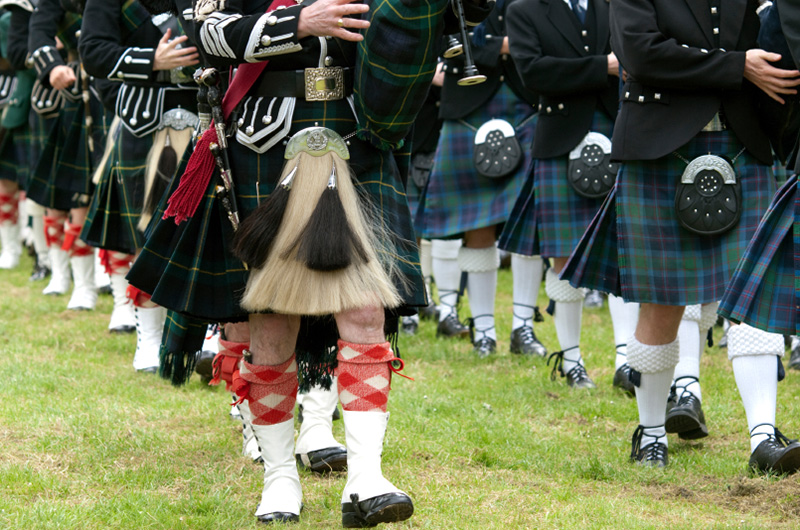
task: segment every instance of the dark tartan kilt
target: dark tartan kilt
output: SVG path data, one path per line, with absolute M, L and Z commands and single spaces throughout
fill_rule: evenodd
M 458 120 L 446 120 L 443 125 L 431 175 L 415 217 L 415 225 L 421 237 L 430 239 L 459 237 L 467 231 L 498 225 L 507 221 L 515 202 L 521 191 L 531 163 L 530 152 L 535 126 L 532 107 L 516 96 L 506 84 L 501 84 L 499 90 L 488 103 L 463 119 L 470 127 Z M 475 130 L 492 118 L 504 118 L 516 128 L 516 135 L 524 154 L 524 159 L 515 173 L 503 179 L 493 179 L 480 176 L 474 168 L 473 157 Z
M 130 254 L 134 254 L 144 245 L 144 235 L 137 228 L 144 201 L 146 164 L 148 155 L 153 145 L 153 134 L 138 139 L 124 126 L 120 123 L 118 130 L 109 132 L 117 137 L 112 153 L 102 171 L 102 176 L 93 196 L 81 236 L 91 246 Z
M 90 151 L 85 115 L 86 107 L 82 101 L 73 102 L 66 99 L 50 130 L 32 174 L 28 194 L 35 202 L 46 207 L 64 211 L 73 208 L 87 207 L 94 188 L 92 178 L 95 166 L 102 155 L 107 124 L 105 120 L 105 112 L 100 101 L 92 94 L 90 105 L 93 121 L 92 135 L 94 142 L 94 151 Z
M 777 193 L 737 267 L 720 305 L 719 313 L 735 322 L 743 322 L 766 331 L 789 335 L 800 334 L 798 326 L 798 273 L 800 263 L 796 263 L 795 249 L 800 247 L 800 198 L 797 192 L 797 177 L 793 176 Z
M 720 236 L 703 236 L 692 234 L 680 226 L 674 211 L 676 188 L 686 164 L 672 154 L 655 160 L 626 162 L 622 167 L 615 187 L 570 258 L 561 276 L 576 286 L 591 288 L 621 296 L 627 301 L 682 306 L 720 301 L 735 268 L 754 233 L 776 187 L 774 178 L 769 167 L 761 164 L 748 153 L 744 151 L 733 166 L 742 185 L 742 217 L 735 228 Z M 743 146 L 732 133 L 724 132 L 702 132 L 676 152 L 688 160 L 710 153 L 735 158 Z
M 32 158 L 32 145 L 34 137 L 28 124 L 6 131 L 0 149 L 0 179 L 17 183 L 21 189 L 26 190 Z
M 192 218 L 176 226 L 173 219 L 154 219 L 147 231 L 147 240 L 128 277 L 132 284 L 151 294 L 153 301 L 175 311 L 211 322 L 235 321 L 245 319 L 248 314 L 238 305 L 249 277 L 244 265 L 231 254 L 230 246 L 234 233 L 223 207 L 214 195 L 214 188 L 219 182 L 219 174 L 215 172 L 200 206 Z M 350 164 L 361 190 L 372 200 L 375 213 L 398 237 L 396 259 L 400 274 L 397 284 L 405 306 L 421 306 L 426 304 L 417 248 L 405 194 L 392 153 L 378 150 L 355 138 L 350 138 Z M 284 165 L 282 145 L 260 155 L 234 141 L 230 141 L 230 157 L 239 212 L 242 220 L 257 207 L 259 194 L 262 200 L 272 191 Z M 298 101 L 290 134 L 316 124 L 334 129 L 343 136 L 354 132 L 357 126 L 347 101 L 316 103 Z M 177 187 L 179 179 L 173 179 L 169 195 Z
M 567 175 L 568 154 L 560 157 L 534 160 L 533 170 L 528 179 L 533 181 L 530 185 L 526 184 L 500 239 L 500 248 L 523 255 L 541 255 L 545 257 L 566 257 L 570 255 L 578 243 L 602 204 L 602 199 L 590 199 L 578 195 L 569 184 Z M 610 139 L 613 133 L 613 122 L 602 110 L 595 111 L 590 131 L 602 133 Z M 524 194 L 526 190 L 533 190 L 533 200 Z

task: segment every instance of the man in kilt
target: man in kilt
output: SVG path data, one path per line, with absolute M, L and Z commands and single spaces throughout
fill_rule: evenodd
M 778 339 L 783 335 L 792 335 L 792 362 L 795 358 L 796 335 L 800 332 L 798 325 L 798 305 L 796 249 L 800 241 L 798 237 L 797 176 L 800 171 L 800 159 L 791 170 L 793 176 L 778 190 L 737 268 L 721 302 L 719 313 L 734 322 L 740 322 L 741 326 L 731 326 L 731 333 L 738 327 L 773 337 L 775 352 L 779 349 Z M 787 69 L 796 68 L 800 54 L 800 5 L 787 1 L 764 6 L 760 12 L 762 20 L 762 33 L 758 37 L 775 45 L 770 51 L 780 51 L 782 57 L 775 64 Z M 764 423 L 768 431 L 775 423 L 776 383 L 766 377 L 759 382 L 762 387 L 761 400 L 748 408 L 746 400 L 745 405 L 749 427 L 756 432 L 764 431 Z M 789 89 L 797 84 L 793 82 L 766 92 L 775 102 L 765 102 L 776 107 L 778 115 L 789 116 L 789 106 L 798 104 L 796 92 Z M 786 445 L 784 461 L 794 457 L 795 462 L 781 462 L 779 470 L 791 471 L 797 468 L 797 443 L 791 443 L 775 429 L 775 436 Z M 744 375 L 744 369 L 736 373 L 738 385 Z M 797 150 L 797 137 L 794 129 L 793 141 Z M 746 369 L 757 370 L 759 366 L 751 365 Z M 796 77 L 799 72 L 795 69 L 790 77 Z M 779 57 L 773 54 L 773 61 Z
M 503 223 L 508 220 L 514 201 L 520 192 L 531 161 L 529 147 L 532 140 L 538 95 L 523 86 L 509 53 L 506 31 L 506 14 L 511 1 L 499 1 L 488 19 L 474 30 L 471 40 L 463 45 L 472 48 L 475 65 L 465 64 L 465 54 L 445 60 L 440 115 L 444 120 L 432 172 L 417 212 L 415 227 L 421 237 L 431 239 L 464 239 L 462 247 L 434 249 L 434 259 L 456 257 L 459 268 L 468 275 L 467 286 L 472 317 L 470 322 L 474 350 L 480 358 L 495 353 L 497 346 L 494 310 L 498 271 L 500 260 L 496 240 Z M 533 332 L 534 309 L 543 267 L 540 257 L 515 254 L 511 257 L 514 276 L 514 315 L 510 348 L 512 353 L 545 356 L 546 351 Z M 511 148 L 516 155 L 503 171 L 482 170 L 475 160 L 478 144 L 488 145 L 491 132 L 480 128 L 485 125 L 490 130 L 503 131 L 503 146 L 497 160 L 490 160 L 491 156 L 483 157 L 481 163 L 501 166 L 507 149 Z M 474 73 L 469 69 L 475 67 L 487 78 L 483 83 L 462 85 Z M 453 307 L 449 313 L 440 313 L 440 322 L 455 317 Z M 447 294 L 455 298 L 454 290 L 447 288 Z
M 134 370 L 155 373 L 159 366 L 159 354 L 166 310 L 151 302 L 146 294 L 132 291 L 129 298 L 126 275 L 134 258 L 144 244 L 143 230 L 168 184 L 177 171 L 179 159 L 188 146 L 197 123 L 197 87 L 191 76 L 198 61 L 196 48 L 184 45 L 189 37 L 183 36 L 176 16 L 167 13 L 155 19 L 137 0 L 88 0 L 86 4 L 79 49 L 87 73 L 122 86 L 108 110 L 118 115 L 110 132 L 102 167 L 97 171 L 100 177 L 81 236 L 85 242 L 102 250 L 101 260 L 110 276 L 114 307 L 108 326 L 111 332 L 137 332 L 137 347 L 133 359 Z
M 511 5 L 508 24 L 511 53 L 525 86 L 540 92 L 539 113 L 532 149 L 534 168 L 526 184 L 529 193 L 521 195 L 501 238 L 501 248 L 527 255 L 540 255 L 552 259 L 552 266 L 546 273 L 545 291 L 554 303 L 554 321 L 561 349 L 550 357 L 555 359 L 553 378 L 559 370 L 571 388 L 595 388 L 585 368 L 580 349 L 581 320 L 585 293 L 558 277 L 567 259 L 600 207 L 602 199 L 612 187 L 617 167 L 609 162 L 613 121 L 617 111 L 619 64 L 609 45 L 608 3 L 600 0 L 561 1 L 539 0 L 521 0 Z M 632 392 L 627 375 L 629 369 L 625 362 L 626 342 L 635 325 L 638 308 L 612 295 L 609 299 L 617 352 L 614 385 Z
M 196 29 L 195 41 L 208 64 L 239 67 L 221 104 L 213 102 L 214 124 L 202 134 L 185 172 L 170 197 L 166 215 L 177 217 L 155 223 L 143 250 L 128 276 L 132 284 L 151 294 L 156 303 L 210 322 L 248 322 L 248 337 L 227 337 L 250 342 L 231 378 L 238 395 L 247 400 L 265 466 L 264 488 L 256 515 L 261 522 L 298 521 L 303 499 L 293 452 L 294 412 L 299 372 L 303 372 L 303 387 L 328 380 L 334 363 L 346 432 L 348 479 L 342 497 L 342 520 L 345 527 L 362 527 L 408 519 L 414 510 L 410 498 L 384 478 L 380 467 L 392 367 L 399 364 L 385 331 L 397 332 L 397 315 L 427 304 L 406 200 L 393 150 L 402 144 L 433 74 L 435 55 L 430 51 L 441 36 L 445 16 L 451 13 L 448 2 L 409 6 L 399 3 L 363 5 L 340 0 L 320 0 L 307 4 L 290 1 L 195 0 L 191 13 Z M 468 3 L 467 16 L 476 22 L 488 11 L 484 6 Z M 219 88 L 213 72 L 208 72 L 209 92 Z
M 94 277 L 94 250 L 79 238 L 94 185 L 92 177 L 102 151 L 107 124 L 101 98 L 115 96 L 115 90 L 107 83 L 91 79 L 82 71 L 77 50 L 77 41 L 81 24 L 82 3 L 68 0 L 40 0 L 30 19 L 29 49 L 38 80 L 33 95 L 37 109 L 44 114 L 57 114 L 32 175 L 27 196 L 48 209 L 45 219 L 45 228 L 53 274 L 43 294 L 62 295 L 70 289 L 70 266 L 75 284 L 67 309 L 92 310 L 96 305 L 97 293 Z
M 756 0 L 717 1 L 686 3 L 667 0 L 616 0 L 611 5 L 612 45 L 627 75 L 613 137 L 612 158 L 623 162 L 615 187 L 561 274 L 574 285 L 600 289 L 642 304 L 635 334 L 628 342 L 628 360 L 636 390 L 640 424 L 633 434 L 631 459 L 644 465 L 665 466 L 668 462 L 665 403 L 679 356 L 678 328 L 686 305 L 712 303 L 719 300 L 774 191 L 775 181 L 771 172 L 772 150 L 757 117 L 755 96 L 759 90 L 772 95 L 792 90 L 797 72 L 779 70 L 768 64 L 777 57 L 755 47 L 759 24 Z M 766 410 L 763 387 L 776 381 L 781 350 L 769 337 L 742 327 L 738 338 L 730 331 L 728 348 L 749 421 Z M 793 471 L 797 466 L 800 444 L 787 447 L 772 421 L 753 426 L 751 466 L 761 470 Z

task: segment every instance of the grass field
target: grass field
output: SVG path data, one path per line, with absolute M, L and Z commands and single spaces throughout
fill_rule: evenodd
M 589 372 L 600 387 L 593 392 L 569 390 L 563 380 L 551 381 L 545 363 L 509 354 L 511 272 L 501 271 L 498 311 L 499 353 L 484 361 L 475 358 L 468 343 L 436 339 L 432 323 L 423 322 L 418 336 L 402 339 L 401 347 L 412 381 L 395 377 L 390 404 L 392 413 L 384 455 L 384 473 L 414 498 L 415 516 L 395 528 L 465 529 L 564 528 L 593 529 L 800 528 L 800 485 L 797 477 L 753 477 L 746 469 L 749 444 L 744 414 L 724 350 L 708 348 L 702 360 L 703 397 L 711 436 L 698 443 L 670 438 L 670 466 L 665 470 L 645 469 L 629 464 L 630 437 L 636 425 L 636 402 L 612 388 L 614 342 L 607 309 L 584 311 L 583 351 Z M 0 529 L 238 529 L 259 527 L 252 515 L 260 494 L 261 470 L 240 454 L 240 426 L 229 418 L 225 389 L 203 387 L 196 376 L 180 389 L 153 376 L 134 373 L 131 363 L 136 338 L 105 332 L 112 299 L 103 295 L 94 313 L 65 311 L 66 299 L 40 296 L 41 286 L 28 283 L 29 260 L 15 271 L 0 271 L 0 520 Z M 299 528 L 340 528 L 339 502 L 345 475 L 319 477 L 302 473 L 305 507 Z M 800 437 L 800 373 L 790 372 L 779 388 L 778 425 L 786 435 Z M 558 347 L 550 317 L 535 330 L 549 350 Z M 335 422 L 336 435 L 343 441 L 342 422 Z

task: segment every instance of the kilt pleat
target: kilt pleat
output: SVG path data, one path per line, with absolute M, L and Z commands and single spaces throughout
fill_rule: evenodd
M 154 219 L 148 228 L 144 248 L 128 276 L 131 283 L 152 295 L 153 301 L 175 311 L 212 322 L 239 321 L 248 315 L 239 305 L 249 275 L 243 264 L 229 250 L 234 231 L 214 190 L 220 179 L 215 171 L 195 216 L 176 226 L 173 219 Z M 350 138 L 350 164 L 357 188 L 371 200 L 375 215 L 396 238 L 395 253 L 391 257 L 398 265 L 400 277 L 395 281 L 406 306 L 419 306 L 427 304 L 419 263 L 419 258 L 404 188 L 391 153 L 376 150 L 357 138 Z M 282 148 L 274 148 L 261 156 L 236 142 L 230 142 L 230 157 L 240 218 L 245 219 L 275 187 L 284 163 Z M 350 107 L 346 102 L 309 103 L 297 101 L 291 133 L 316 124 L 334 129 L 344 136 L 354 131 L 356 126 Z M 166 198 L 179 185 L 176 177 L 160 206 L 163 211 Z
M 535 204 L 536 199 L 534 189 L 534 181 L 533 172 L 535 172 L 536 160 L 532 160 L 531 174 L 527 177 L 513 208 L 508 220 L 505 224 L 503 231 L 498 240 L 498 245 L 501 249 L 518 254 L 529 256 L 538 255 L 540 251 L 539 230 L 536 213 Z
M 737 267 L 720 305 L 719 313 L 735 322 L 743 322 L 766 331 L 790 335 L 798 335 L 797 320 L 797 303 L 795 255 L 796 239 L 800 238 L 797 219 L 800 199 L 797 193 L 797 177 L 793 176 L 776 194 Z
M 446 120 L 443 125 L 431 175 L 420 202 L 415 220 L 415 226 L 420 236 L 426 238 L 448 238 L 457 237 L 468 231 L 501 224 L 507 221 L 517 198 L 521 191 L 531 164 L 530 152 L 535 126 L 532 107 L 516 96 L 506 84 L 502 84 L 497 92 L 489 102 L 462 120 Z M 505 119 L 517 128 L 516 135 L 525 157 L 515 173 L 502 179 L 493 179 L 480 176 L 474 168 L 473 157 L 475 130 L 493 117 Z
M 26 189 L 29 176 L 33 149 L 32 145 L 35 140 L 29 125 L 26 124 L 7 131 L 0 146 L 0 179 L 17 183 L 22 190 Z
M 146 164 L 148 155 L 152 145 L 153 135 L 137 138 L 121 124 L 117 130 L 110 133 L 118 136 L 113 150 L 102 171 L 101 179 L 92 198 L 81 238 L 92 246 L 109 250 L 133 254 L 144 245 L 144 236 L 137 228 L 144 201 Z
M 627 301 L 681 306 L 714 302 L 721 299 L 735 269 L 768 206 L 775 189 L 775 180 L 770 170 L 745 151 L 732 133 L 724 131 L 700 134 L 677 151 L 684 158 L 690 160 L 700 155 L 712 153 L 736 159 L 734 167 L 742 187 L 742 214 L 739 223 L 731 230 L 719 236 L 702 236 L 691 233 L 681 227 L 674 212 L 674 197 L 685 163 L 675 156 L 669 155 L 656 160 L 627 162 L 622 166 L 613 196 L 609 197 L 615 204 L 617 238 L 609 239 L 610 208 L 604 208 L 601 217 L 584 236 L 586 243 L 579 244 L 562 276 L 574 285 L 596 289 L 622 296 Z M 616 246 L 616 250 L 598 250 L 598 244 Z M 609 272 L 616 266 L 619 270 L 619 283 Z
M 95 166 L 102 154 L 107 125 L 105 112 L 100 101 L 93 94 L 88 106 L 93 118 L 93 128 L 90 132 L 86 125 L 87 106 L 81 101 L 76 102 L 65 100 L 64 104 L 50 129 L 32 174 L 28 193 L 34 201 L 46 207 L 61 210 L 87 206 L 94 188 L 92 178 Z M 90 133 L 93 139 L 94 151 L 90 149 L 89 139 Z

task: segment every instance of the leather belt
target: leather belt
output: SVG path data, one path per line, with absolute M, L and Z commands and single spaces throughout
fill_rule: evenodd
M 307 68 L 303 70 L 285 71 L 268 71 L 263 73 L 252 92 L 261 96 L 274 97 L 294 97 L 311 101 L 332 101 L 342 99 L 353 93 L 353 69 L 345 67 L 322 67 L 318 68 Z

